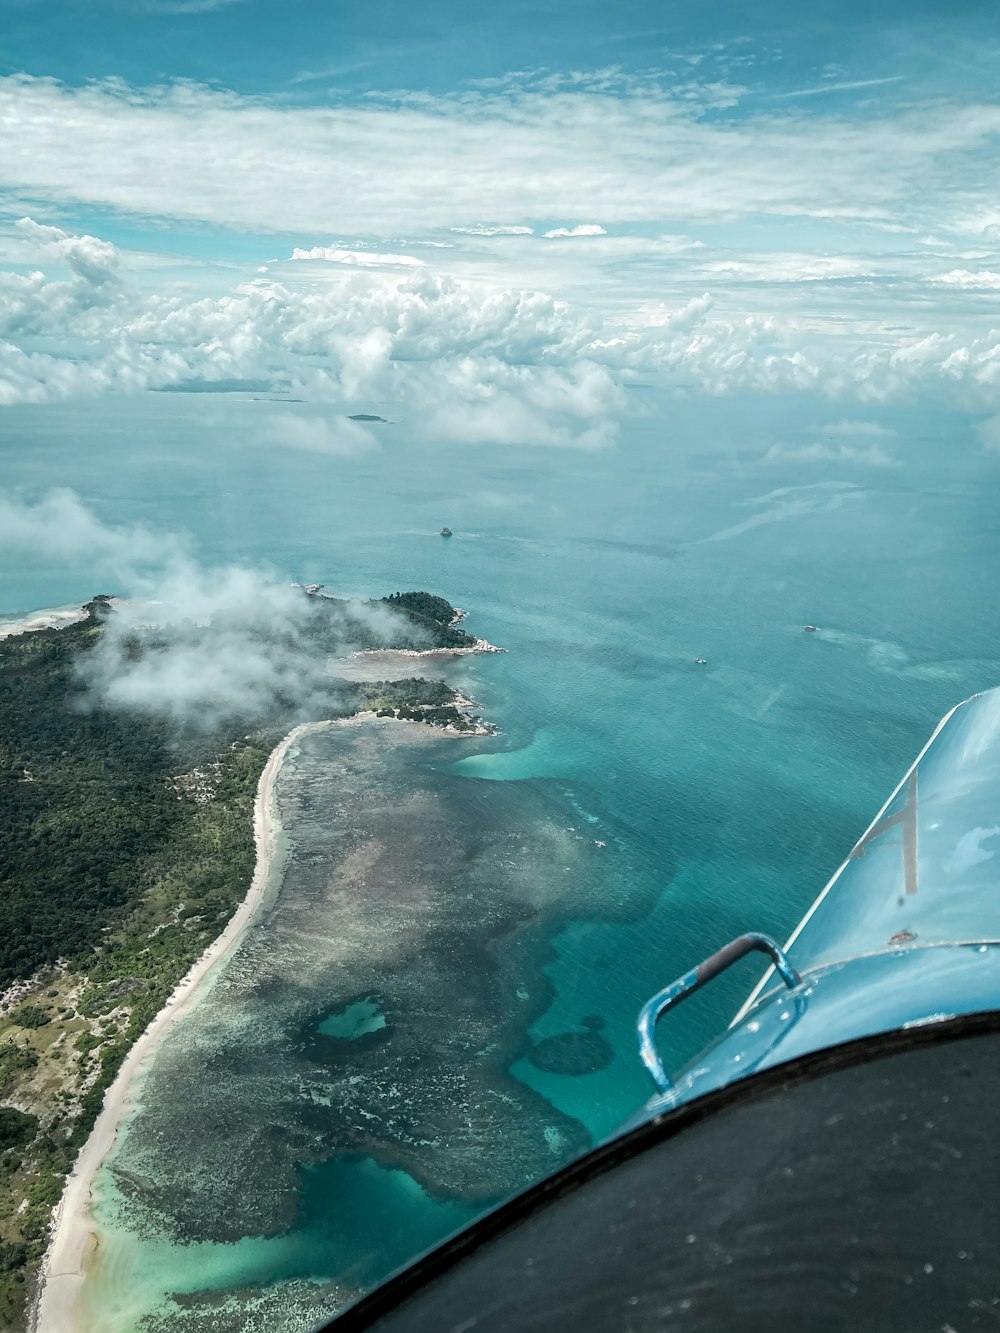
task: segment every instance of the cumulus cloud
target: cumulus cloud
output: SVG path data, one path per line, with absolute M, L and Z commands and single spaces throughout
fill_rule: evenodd
M 126 297 L 120 270 L 120 256 L 116 246 L 90 235 L 74 236 L 56 227 L 41 225 L 30 218 L 22 218 L 16 225 L 17 234 L 27 242 L 32 252 L 65 268 L 69 278 L 50 278 L 37 269 L 26 274 L 0 270 L 0 336 L 22 337 L 56 332 L 65 335 L 70 330 L 86 337 L 99 327 L 95 313 L 123 303 Z
M 606 229 L 598 224 L 580 224 L 571 228 L 561 227 L 547 231 L 543 234 L 546 239 L 602 236 L 607 234 Z
M 199 563 L 186 536 L 105 523 L 69 491 L 58 491 L 34 503 L 0 495 L 0 552 L 87 568 L 105 591 L 124 595 L 98 645 L 81 660 L 79 670 L 92 704 L 143 710 L 187 728 L 209 730 L 236 716 L 252 723 L 325 716 L 341 702 L 338 681 L 327 672 L 327 652 L 346 653 L 374 637 L 389 644 L 413 629 L 386 605 L 355 602 L 340 604 L 310 597 L 269 570 L 232 565 L 210 568 Z
M 25 219 L 15 243 L 33 246 L 41 269 L 0 272 L 0 403 L 230 379 L 292 383 L 303 396 L 350 412 L 376 397 L 416 420 L 434 391 L 446 436 L 466 409 L 468 437 L 492 438 L 502 421 L 523 440 L 611 439 L 613 421 L 579 416 L 579 363 L 599 367 L 617 388 L 600 399 L 614 413 L 630 378 L 653 375 L 718 392 L 803 390 L 865 403 L 892 402 L 920 386 L 976 411 L 1000 407 L 1000 353 L 983 294 L 997 289 L 1000 109 L 991 104 L 889 99 L 860 115 L 808 99 L 775 110 L 747 100 L 736 118 L 706 113 L 743 98 L 740 89 L 625 75 L 614 68 L 590 73 L 533 72 L 453 95 L 405 93 L 297 107 L 183 82 L 139 89 L 116 80 L 79 87 L 22 75 L 0 78 L 0 175 L 13 198 L 71 204 L 284 234 L 292 217 L 305 234 L 357 236 L 346 243 L 295 246 L 293 261 L 257 273 L 282 278 L 221 288 L 216 274 L 209 296 L 168 283 L 140 294 L 123 276 L 121 255 L 107 242 Z M 692 234 L 701 226 L 753 217 L 756 236 L 771 218 L 775 245 L 729 252 Z M 542 229 L 541 219 L 591 217 L 597 199 L 604 222 Z M 948 272 L 919 236 L 951 239 L 934 247 L 964 265 Z M 557 380 L 567 412 L 538 408 Z M 797 220 L 796 250 L 784 250 L 790 217 Z M 976 235 L 976 253 L 958 250 L 955 237 Z
M 938 275 L 934 280 L 937 284 L 968 290 L 985 290 L 994 291 L 1000 288 L 1000 272 L 989 270 L 974 272 L 962 269 L 957 269 Z
M 613 441 L 629 402 L 625 387 L 640 378 L 697 386 L 710 393 L 810 391 L 836 400 L 867 404 L 899 402 L 918 388 L 973 411 L 1000 411 L 1000 338 L 982 309 L 979 332 L 965 315 L 929 330 L 845 318 L 841 294 L 831 317 L 735 310 L 728 285 L 704 290 L 704 269 L 690 267 L 684 300 L 649 300 L 626 308 L 594 309 L 546 293 L 451 277 L 431 263 L 412 266 L 332 264 L 319 276 L 300 265 L 280 271 L 284 281 L 261 275 L 209 296 L 169 283 L 158 290 L 131 284 L 119 251 L 96 237 L 78 236 L 28 220 L 17 232 L 45 261 L 69 273 L 0 271 L 0 405 L 88 394 L 228 383 L 279 385 L 311 403 L 312 426 L 293 424 L 273 443 L 345 456 L 372 447 L 373 438 L 337 420 L 382 404 L 418 440 L 594 446 Z M 684 246 L 664 262 L 695 264 Z M 864 434 L 866 428 L 842 423 L 829 431 Z M 952 300 L 982 305 L 980 298 L 956 293 Z M 597 237 L 581 250 L 620 239 Z
M 72 272 L 94 287 L 115 283 L 119 280 L 119 251 L 110 243 L 90 235 L 72 235 L 57 227 L 39 224 L 29 217 L 24 217 L 16 224 L 19 232 L 37 245 L 43 253 L 65 262 Z
M 600 320 L 541 293 L 493 290 L 421 271 L 410 274 L 345 273 L 342 282 L 301 287 L 258 279 L 223 297 L 189 300 L 155 296 L 127 310 L 108 310 L 102 329 L 87 324 L 91 345 L 86 360 L 75 359 L 72 320 L 66 320 L 63 358 L 0 344 L 0 402 L 29 401 L 81 392 L 219 382 L 285 383 L 309 399 L 340 409 L 340 413 L 274 414 L 262 425 L 261 438 L 275 445 L 349 457 L 378 446 L 365 425 L 344 418 L 384 401 L 406 418 L 409 435 L 452 442 L 597 446 L 612 441 L 625 400 L 617 372 L 598 362 L 623 357 L 622 340 L 601 337 Z

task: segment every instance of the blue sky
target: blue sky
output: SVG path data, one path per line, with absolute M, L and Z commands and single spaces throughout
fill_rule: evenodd
M 879 5 L 615 4 L 318 3 L 290 0 L 124 0 L 84 3 L 1 0 L 0 92 L 0 405 L 238 380 L 281 385 L 317 406 L 316 448 L 351 453 L 374 443 L 329 422 L 378 403 L 446 439 L 607 448 L 639 380 L 718 394 L 752 391 L 813 393 L 856 411 L 930 395 L 975 415 L 991 448 L 1000 392 L 1000 344 L 992 331 L 1000 282 L 1000 111 L 993 88 L 1000 31 L 992 3 Z M 870 443 L 847 445 L 879 467 L 895 461 Z
M 471 80 L 501 76 L 519 68 L 592 69 L 618 63 L 633 69 L 656 65 L 677 54 L 702 55 L 721 44 L 737 56 L 766 57 L 754 79 L 784 93 L 822 80 L 825 68 L 838 63 L 855 78 L 902 77 L 940 86 L 967 81 L 970 63 L 989 78 L 981 40 L 996 41 L 995 7 L 987 0 L 946 6 L 937 0 L 872 5 L 869 0 L 843 0 L 839 3 L 689 3 L 621 0 L 613 6 L 594 0 L 544 4 L 518 0 L 495 6 L 472 6 L 462 0 L 415 4 L 400 0 L 373 0 L 363 5 L 314 0 L 83 0 L 43 4 L 38 0 L 5 0 L 1 56 L 5 72 L 25 71 L 72 81 L 115 76 L 139 83 L 175 78 L 220 82 L 241 91 L 317 98 L 334 88 L 350 93 L 416 87 L 445 91 Z

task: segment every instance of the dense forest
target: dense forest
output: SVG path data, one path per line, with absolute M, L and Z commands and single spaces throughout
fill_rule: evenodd
M 0 642 L 0 988 L 61 957 L 81 966 L 102 943 L 104 931 L 149 892 L 207 816 L 204 810 L 178 798 L 173 779 L 182 771 L 213 760 L 224 745 L 245 743 L 231 736 L 183 740 L 170 734 L 168 723 L 150 715 L 84 706 L 84 688 L 74 667 L 102 631 L 93 613 L 86 621 L 58 630 L 42 630 Z M 243 881 L 248 843 L 232 870 L 215 869 L 215 884 L 203 883 L 204 892 L 226 902 Z M 226 770 L 254 768 L 246 755 L 227 750 Z
M 122 1059 L 189 967 L 218 934 L 247 891 L 254 864 L 252 813 L 256 784 L 271 747 L 300 716 L 234 717 L 213 732 L 182 731 L 155 714 L 108 707 L 88 694 L 80 668 L 99 643 L 111 611 L 106 598 L 89 603 L 87 619 L 61 629 L 34 631 L 0 641 L 0 1097 L 0 1331 L 23 1329 L 25 1302 L 66 1172 L 87 1136 Z M 330 615 L 311 618 L 309 642 L 318 654 L 350 647 L 463 647 L 475 642 L 455 628 L 459 616 L 443 598 L 407 592 L 383 600 L 396 614 L 383 633 L 374 632 L 375 618 L 356 614 L 356 605 L 328 599 Z M 332 679 L 330 697 L 310 700 L 327 717 L 373 707 L 383 714 L 467 729 L 450 686 L 416 678 L 407 681 L 346 686 Z M 127 646 L 137 657 L 161 647 L 160 632 L 152 631 Z
M 458 627 L 461 616 L 444 598 L 423 592 L 397 593 L 382 599 L 384 603 L 405 614 L 417 632 L 425 633 L 433 646 L 452 648 L 472 646 L 476 641 Z

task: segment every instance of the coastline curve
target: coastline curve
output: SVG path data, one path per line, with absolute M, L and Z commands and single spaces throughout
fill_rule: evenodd
M 28 1322 L 29 1333 L 72 1333 L 79 1328 L 80 1299 L 87 1263 L 98 1245 L 90 1214 L 93 1184 L 99 1169 L 112 1150 L 136 1080 L 173 1024 L 193 1009 L 206 992 L 204 982 L 239 943 L 264 903 L 276 869 L 278 840 L 281 829 L 275 793 L 276 780 L 287 753 L 303 735 L 354 722 L 354 718 L 302 723 L 287 734 L 270 754 L 259 779 L 254 804 L 255 869 L 248 892 L 222 932 L 182 978 L 162 1008 L 130 1050 L 106 1094 L 101 1111 L 68 1176 L 61 1198 L 53 1213 L 49 1241 L 40 1269 L 37 1291 L 31 1305 Z

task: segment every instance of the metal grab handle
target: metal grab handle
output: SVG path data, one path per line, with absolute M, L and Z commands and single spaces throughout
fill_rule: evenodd
M 790 989 L 801 983 L 801 978 L 779 946 L 766 935 L 752 932 L 738 937 L 711 955 L 696 967 L 667 986 L 644 1004 L 638 1018 L 640 1056 L 660 1092 L 668 1092 L 673 1083 L 665 1071 L 654 1042 L 655 1027 L 662 1014 L 724 971 L 731 965 L 752 951 L 760 951 L 769 954 L 776 970 Z

